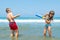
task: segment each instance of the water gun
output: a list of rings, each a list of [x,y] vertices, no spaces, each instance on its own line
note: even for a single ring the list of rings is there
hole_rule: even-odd
[[[44,16],[38,15],[34,15],[40,18],[44,19]]]

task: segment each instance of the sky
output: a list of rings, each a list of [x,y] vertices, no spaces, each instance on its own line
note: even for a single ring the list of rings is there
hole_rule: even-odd
[[[55,17],[60,17],[60,0],[0,0],[0,17],[6,17],[7,13],[6,12],[6,8],[11,8],[12,11],[14,15],[19,14],[22,16],[20,17],[35,17],[36,14],[42,14],[43,15],[47,13],[51,10],[55,11]]]

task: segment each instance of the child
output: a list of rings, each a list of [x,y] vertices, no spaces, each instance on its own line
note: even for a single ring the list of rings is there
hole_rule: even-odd
[[[50,11],[48,15],[47,13],[45,16],[42,17],[45,19],[46,24],[45,25],[44,32],[44,36],[46,36],[46,32],[48,31],[50,38],[52,36],[51,27],[51,22],[53,19],[55,13],[53,12],[55,11]]]
[[[13,37],[14,36],[18,37],[18,25],[17,27],[15,20],[14,22],[14,18],[21,16],[19,15],[13,16],[12,12],[10,8],[6,8],[7,16],[8,22],[9,20],[9,24],[11,31],[11,36]],[[15,33],[15,34],[14,35],[14,33]]]

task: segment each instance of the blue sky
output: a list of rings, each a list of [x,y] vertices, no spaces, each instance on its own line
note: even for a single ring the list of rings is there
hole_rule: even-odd
[[[5,10],[7,8],[11,8],[13,12],[14,15],[18,13],[21,14],[21,17],[35,17],[35,14],[40,14],[44,15],[45,14],[51,10],[54,10],[55,12],[55,17],[60,17],[60,1],[58,0],[0,0],[0,17],[6,17],[6,13]]]

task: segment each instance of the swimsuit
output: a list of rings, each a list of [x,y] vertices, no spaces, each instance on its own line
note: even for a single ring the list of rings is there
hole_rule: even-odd
[[[45,26],[47,29],[50,25],[51,28],[51,24],[45,24]]]
[[[18,30],[18,25],[17,27],[16,22],[9,22],[9,26],[11,30]]]
[[[47,29],[50,25],[51,28],[51,23],[47,24],[46,22],[45,26]],[[48,15],[45,20],[53,20],[49,18],[49,17]]]

